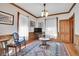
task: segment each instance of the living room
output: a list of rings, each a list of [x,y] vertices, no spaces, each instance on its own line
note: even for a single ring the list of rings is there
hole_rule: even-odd
[[[79,7],[78,9],[79,3],[0,3],[0,55],[3,56],[20,56],[18,55],[23,56],[42,56],[40,55],[47,56],[78,56],[79,54],[79,29],[78,25],[79,25],[78,21],[79,17],[78,18],[79,12]],[[14,45],[14,43],[17,41],[14,41],[15,35],[17,36],[17,38],[21,36],[22,36],[24,40],[22,41],[22,45],[18,42],[19,44],[18,45]],[[41,16],[42,9],[43,10],[49,11],[48,12],[48,13],[47,17],[43,16]],[[42,53],[37,53],[40,51]],[[3,19],[6,21],[1,20]],[[6,20],[5,19],[8,19],[8,21]],[[18,34],[18,37],[17,35],[15,34]],[[42,49],[44,50],[41,51],[41,50]],[[60,51],[58,52],[56,52],[56,51]],[[52,46],[53,48],[50,47]],[[60,48],[62,47],[63,49]],[[45,10],[44,8],[45,6]],[[39,44],[40,46],[39,48]],[[40,47],[41,47],[41,48],[40,50]],[[55,51],[54,53],[53,51]],[[52,51],[53,53],[51,53]],[[14,48],[16,49],[13,49]]]

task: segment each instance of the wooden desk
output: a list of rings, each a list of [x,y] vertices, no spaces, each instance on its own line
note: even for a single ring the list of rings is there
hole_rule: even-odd
[[[6,55],[7,49],[7,40],[8,42],[11,38],[11,36],[7,35],[1,35],[0,38],[0,42],[2,46],[2,50],[4,47],[5,53]],[[4,42],[4,46],[3,48],[3,44]]]

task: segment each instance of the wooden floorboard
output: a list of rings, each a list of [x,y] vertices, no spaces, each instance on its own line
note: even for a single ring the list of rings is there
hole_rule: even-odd
[[[64,44],[70,56],[79,56],[79,53],[75,47],[76,46],[71,43],[65,43],[64,41]],[[52,40],[50,41],[55,42],[60,42],[62,41]],[[26,46],[27,47],[28,46],[32,43],[31,41],[31,43],[27,43]],[[25,46],[22,46],[22,49],[25,48]],[[34,41],[33,40],[33,42],[34,42]]]
[[[79,54],[76,48],[74,47],[76,46],[71,43],[63,42],[61,43],[65,43],[64,44],[70,56],[79,56]],[[59,40],[50,40],[53,42],[62,42]],[[30,43],[28,43],[27,45],[28,47]],[[34,41],[33,40],[33,42],[34,42]],[[31,43],[32,43],[32,42],[31,41]]]
[[[55,39],[51,39],[51,41],[56,42],[60,42],[64,43],[65,46],[68,51],[69,55],[72,56],[79,56],[79,53],[74,44],[67,42],[63,42],[59,40]]]
[[[77,50],[73,44],[71,43],[65,43],[65,45],[71,57],[72,56],[79,56],[79,54]]]

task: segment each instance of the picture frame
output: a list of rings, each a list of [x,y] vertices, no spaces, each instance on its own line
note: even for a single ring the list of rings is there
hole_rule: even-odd
[[[43,28],[43,22],[39,22],[38,25],[39,28]]]
[[[14,23],[14,15],[1,11],[0,12],[0,24],[11,25],[15,24]]]
[[[34,21],[30,21],[30,27],[35,27],[35,22]]]

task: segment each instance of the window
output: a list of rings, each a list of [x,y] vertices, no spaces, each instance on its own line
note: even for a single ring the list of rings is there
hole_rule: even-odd
[[[46,33],[45,31],[47,37],[53,38],[57,38],[57,26],[56,22],[57,24],[56,19],[49,19],[47,20],[46,21],[46,31],[45,29]]]
[[[28,40],[28,17],[21,14],[19,16],[19,36],[22,37],[20,36],[25,36],[26,40]]]

